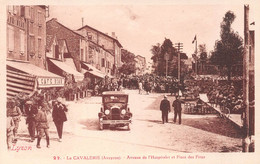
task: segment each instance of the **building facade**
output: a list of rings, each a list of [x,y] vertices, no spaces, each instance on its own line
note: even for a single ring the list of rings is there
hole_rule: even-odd
[[[45,69],[45,56],[46,34],[46,6],[13,6],[11,5],[7,7],[7,58],[17,60],[28,61],[32,64]]]
[[[114,60],[113,65],[109,65],[110,68],[112,68],[112,75],[117,75],[118,73],[118,68],[122,66],[121,57],[121,52],[122,46],[118,40],[114,32],[112,32],[112,36],[109,36],[109,35],[99,31],[89,26],[85,25],[77,30],[78,31],[91,42],[96,44],[102,47],[106,50],[110,52],[114,57]],[[108,62],[112,64],[111,61],[108,61]],[[106,65],[105,67],[107,67]]]
[[[57,40],[66,40],[66,42],[68,47],[68,51],[69,51],[71,56],[73,59],[75,65],[78,72],[81,72],[81,66],[80,62],[83,61],[87,62],[87,50],[88,44],[84,37],[76,32],[75,32],[67,27],[58,22],[57,19],[54,18],[46,22],[47,34],[48,35],[52,36],[56,36]]]
[[[146,61],[145,57],[143,57],[139,55],[138,54],[135,58],[136,63],[135,67],[136,65],[136,75],[142,75],[146,73]]]
[[[46,6],[15,6],[11,5],[6,7],[7,16],[6,48],[7,46],[6,53],[7,89],[7,97],[13,97],[20,94],[32,95],[35,91],[47,88],[58,87],[64,87],[64,78],[61,77],[46,71],[46,58],[45,54],[46,38]]]

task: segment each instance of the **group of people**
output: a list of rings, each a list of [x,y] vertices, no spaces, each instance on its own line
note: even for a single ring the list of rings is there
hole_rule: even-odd
[[[170,103],[170,101],[168,100],[166,95],[164,95],[164,97],[160,104],[160,109],[162,113],[162,123],[164,124],[165,122],[168,123],[168,115],[171,110]],[[182,108],[181,104],[184,103],[180,98],[180,96],[176,96],[176,99],[173,101],[172,106],[174,110],[174,118],[173,122],[176,123],[177,117],[177,115],[179,120],[178,121],[180,125],[181,123],[181,118]]]
[[[124,88],[131,89],[139,89],[139,91],[140,93],[145,92],[148,94],[152,92],[161,93],[169,93],[173,94],[177,92],[178,92],[179,88],[184,87],[182,86],[181,86],[177,79],[173,77],[168,77],[160,76],[149,74],[144,74],[146,75],[134,76],[122,76],[121,79]]]
[[[231,84],[225,83],[227,84],[218,84],[211,86],[207,94],[209,101],[213,106],[215,105],[220,107],[221,111],[222,110],[225,108],[229,109],[230,113],[239,114],[241,114],[243,111],[244,106],[243,103],[243,96],[242,87],[239,87],[235,86],[232,82]]]
[[[37,137],[36,147],[41,149],[40,143],[42,138],[46,135],[46,145],[49,149],[50,145],[49,126],[49,121],[53,121],[56,127],[60,143],[62,139],[63,124],[67,119],[66,113],[68,110],[67,106],[63,103],[61,96],[54,100],[47,102],[45,98],[41,97],[39,98],[36,94],[30,98],[30,99],[26,100],[23,106],[24,113],[22,113],[19,102],[18,102],[13,98],[7,100],[6,112],[7,116],[7,148],[10,149],[12,144],[16,144],[18,137],[18,130],[20,121],[23,116],[26,118],[26,123],[28,127],[28,132],[30,136],[30,142],[34,142]],[[52,120],[49,119],[51,115],[52,116]]]

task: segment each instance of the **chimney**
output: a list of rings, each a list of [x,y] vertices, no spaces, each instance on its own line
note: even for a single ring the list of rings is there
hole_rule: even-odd
[[[112,32],[112,37],[115,38],[116,38],[115,33],[116,32]]]

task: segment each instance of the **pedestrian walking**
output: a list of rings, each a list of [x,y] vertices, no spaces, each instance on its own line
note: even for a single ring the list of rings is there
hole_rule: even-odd
[[[27,116],[26,120],[26,124],[28,124],[28,129],[30,137],[31,137],[30,142],[33,142],[35,139],[36,123],[36,122],[35,118],[38,112],[37,106],[32,104],[34,103],[31,101],[27,101],[25,104],[25,111]]]
[[[168,100],[166,95],[164,95],[164,99],[161,101],[160,105],[160,109],[162,112],[162,121],[163,125],[165,122],[168,123],[168,114],[170,111],[170,104],[169,100]]]
[[[36,147],[39,148],[41,148],[40,144],[41,140],[45,133],[47,145],[47,149],[48,147],[49,149],[50,145],[49,130],[48,132],[49,126],[47,117],[46,108],[43,108],[42,105],[39,105],[38,112],[35,118],[36,122],[36,126],[38,133],[37,143]]]
[[[7,105],[7,112],[8,116],[12,117],[15,127],[14,127],[13,132],[14,140],[12,141],[16,142],[17,140],[17,132],[18,134],[19,123],[21,120],[22,113],[20,109],[16,104],[16,103],[14,99],[10,99],[12,100],[8,100]]]
[[[66,120],[67,121],[66,113],[64,113],[68,111],[67,107],[63,104],[62,103],[62,98],[60,97],[58,97],[56,102],[53,107],[53,111],[52,114],[53,120],[57,129],[58,134],[59,138],[59,142],[63,141],[62,140],[63,124]]]
[[[11,149],[11,145],[13,140],[14,135],[13,134],[13,130],[15,127],[15,125],[13,119],[8,113],[9,112],[6,112],[7,116],[6,131],[7,143],[7,147],[9,151]]]
[[[181,124],[181,115],[182,109],[181,105],[182,101],[180,100],[180,96],[176,96],[176,99],[174,100],[172,105],[174,109],[174,120],[173,120],[175,124],[176,122],[177,116],[178,114],[179,119],[178,117],[179,121],[179,124]]]

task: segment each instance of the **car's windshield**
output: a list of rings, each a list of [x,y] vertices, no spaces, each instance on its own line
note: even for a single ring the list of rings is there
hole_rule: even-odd
[[[108,96],[104,96],[103,99],[104,103],[114,102],[127,103],[127,96],[125,95],[106,95]]]

